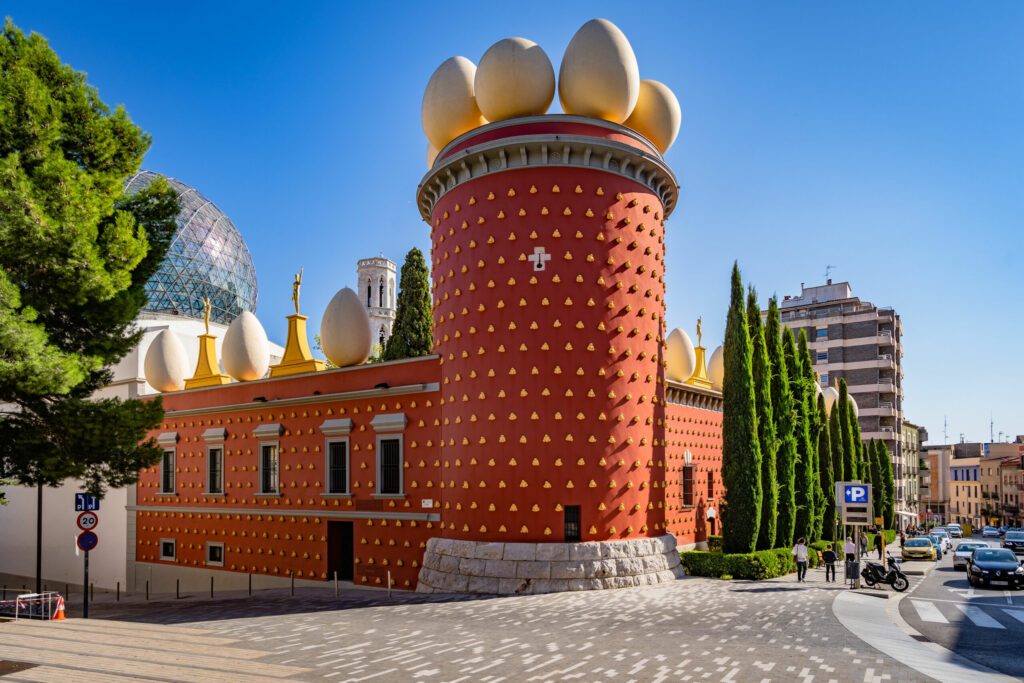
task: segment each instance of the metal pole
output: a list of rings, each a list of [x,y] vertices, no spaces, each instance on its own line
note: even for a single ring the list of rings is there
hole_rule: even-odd
[[[292,598],[294,595],[294,571],[290,571],[291,588],[290,588]]]
[[[90,600],[94,600],[94,584],[90,584],[89,588],[90,592]]]
[[[180,599],[180,579],[176,579],[176,599]]]
[[[149,599],[150,594],[149,589],[150,583],[148,579],[145,583],[145,598],[147,602]]]
[[[334,579],[334,594],[337,599],[339,592],[338,579],[338,575],[337,571],[333,571]]]
[[[387,573],[388,593],[388,599],[391,599],[391,592],[392,582],[391,573],[389,569]]]
[[[856,575],[854,579],[854,589],[861,589],[860,582],[860,578],[859,567],[861,559],[861,547],[859,535],[855,542],[856,548],[856,566],[857,570]],[[860,532],[858,528],[858,535]]]
[[[42,534],[43,524],[42,520],[43,510],[43,483],[37,484],[37,518],[36,541],[36,593],[40,593],[42,584],[41,575],[42,569]]]
[[[251,571],[248,575],[248,595],[251,596],[252,594],[252,575]]]
[[[116,601],[120,602],[119,601],[120,591],[120,587],[119,580],[116,584]]]
[[[83,597],[83,618],[88,618],[89,612],[89,595],[88,591],[89,581],[89,552],[87,549],[84,553],[84,574]]]
[[[211,600],[214,596],[214,578],[212,575],[210,578],[210,594]]]

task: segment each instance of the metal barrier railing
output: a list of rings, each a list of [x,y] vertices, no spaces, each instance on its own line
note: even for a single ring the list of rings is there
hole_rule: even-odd
[[[58,610],[63,610],[64,602],[63,596],[59,593],[54,591],[39,593],[27,592],[19,594],[12,600],[0,600],[0,615],[7,616],[13,616],[15,620],[23,618],[50,620],[56,618]]]

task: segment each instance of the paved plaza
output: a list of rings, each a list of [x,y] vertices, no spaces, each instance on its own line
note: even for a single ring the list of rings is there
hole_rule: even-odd
[[[916,681],[931,680],[872,648],[845,629],[832,613],[832,601],[843,589],[812,573],[809,583],[800,586],[791,578],[756,583],[689,578],[665,586],[519,597],[476,598],[398,593],[390,600],[381,592],[350,591],[335,599],[331,594],[259,595],[250,599],[97,604],[89,621],[73,618],[62,623],[16,622],[0,623],[0,659],[41,665],[5,676],[4,681],[30,682],[227,681],[243,683],[275,680],[386,681],[803,681]]]

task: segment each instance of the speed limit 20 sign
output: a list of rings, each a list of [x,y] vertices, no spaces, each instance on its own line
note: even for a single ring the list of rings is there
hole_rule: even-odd
[[[80,512],[77,518],[77,524],[80,529],[84,531],[89,531],[95,528],[98,524],[98,517],[97,513],[90,511]]]

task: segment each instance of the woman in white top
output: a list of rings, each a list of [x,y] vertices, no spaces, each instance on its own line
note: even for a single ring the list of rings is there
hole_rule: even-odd
[[[796,561],[797,569],[798,582],[804,582],[807,573],[808,561],[808,547],[807,549],[805,538],[801,537],[797,541],[791,552]]]

